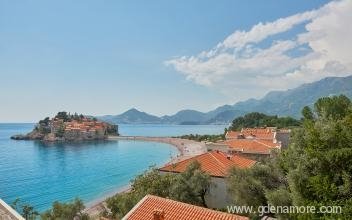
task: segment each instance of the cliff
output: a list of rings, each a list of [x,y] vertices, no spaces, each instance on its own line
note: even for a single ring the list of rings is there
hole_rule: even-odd
[[[118,135],[118,129],[117,125],[113,125],[108,123],[99,121],[94,118],[90,118],[85,116],[76,114],[72,115],[65,112],[59,112],[56,116],[51,119],[48,117],[43,120],[40,120],[35,127],[30,133],[23,135],[21,134],[12,136],[11,139],[20,140],[32,140],[55,141],[73,141],[96,140],[101,140],[105,139],[110,135]]]

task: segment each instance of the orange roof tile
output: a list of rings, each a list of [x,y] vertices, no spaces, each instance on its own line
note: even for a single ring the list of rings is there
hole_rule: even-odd
[[[266,140],[246,139],[231,139],[233,140],[228,140],[223,143],[227,144],[232,149],[241,151],[244,153],[252,153],[269,154],[272,149],[281,147],[280,146],[280,144],[276,143],[271,142],[273,141]]]
[[[241,132],[235,131],[228,131],[225,136],[226,139],[233,139],[233,138],[237,139],[240,134],[241,136]]]
[[[123,220],[154,220],[154,214],[163,215],[164,220],[226,220],[249,220],[249,218],[241,216],[218,211],[213,210],[180,202],[151,195],[147,195],[135,205],[133,209],[123,217]]]
[[[178,162],[174,164],[169,164],[159,169],[160,171],[171,172],[178,172],[176,173],[184,172],[190,164],[194,161],[198,161],[200,164],[203,171],[208,173],[212,176],[219,177],[226,177],[230,168],[234,167],[245,168],[249,168],[253,166],[256,162],[256,161],[245,158],[238,155],[226,155],[225,153],[217,151],[212,151]]]
[[[271,128],[245,128],[241,130],[241,132],[244,136],[249,137],[247,136],[252,136],[257,139],[273,139],[274,137],[274,135],[275,129],[270,127]]]
[[[274,138],[275,130],[277,129],[270,127],[266,128],[243,128],[240,132],[238,131],[228,131],[225,136],[227,140],[228,139],[241,139],[241,137],[249,139],[249,138],[258,139],[262,139],[273,140]]]

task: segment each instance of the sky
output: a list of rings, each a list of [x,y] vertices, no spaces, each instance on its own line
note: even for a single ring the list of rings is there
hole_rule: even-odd
[[[351,41],[352,37],[352,1],[296,0],[221,0],[213,1],[195,0],[115,1],[111,0],[95,1],[86,0],[32,1],[0,0],[0,122],[33,122],[61,111],[75,112],[92,115],[119,114],[131,108],[135,108],[156,115],[173,114],[182,109],[194,109],[206,112],[224,104],[233,104],[238,101],[250,98],[261,98],[268,92],[274,90],[285,90],[329,76],[344,76],[352,73]]]

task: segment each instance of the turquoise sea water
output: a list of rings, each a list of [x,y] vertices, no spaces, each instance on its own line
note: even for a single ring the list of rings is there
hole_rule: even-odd
[[[11,135],[28,132],[33,128],[33,124],[0,124],[0,198],[10,203],[19,197],[23,201],[32,204],[37,210],[42,211],[50,207],[53,201],[69,201],[77,197],[81,198],[85,202],[90,202],[111,194],[127,184],[137,175],[148,169],[152,165],[161,166],[179,153],[177,149],[170,145],[160,143],[133,141],[104,141],[85,143],[45,144],[34,141],[17,141],[9,139]],[[188,126],[166,125],[120,125],[120,131],[122,135],[169,136],[174,136],[191,133],[222,133],[224,126]]]

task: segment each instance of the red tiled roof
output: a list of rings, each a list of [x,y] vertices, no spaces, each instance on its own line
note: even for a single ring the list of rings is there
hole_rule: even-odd
[[[233,140],[228,140],[223,143],[227,144],[231,149],[241,151],[244,153],[251,153],[270,154],[271,149],[279,148],[281,144],[275,143],[271,142],[273,141],[266,140],[246,139],[231,139]]]
[[[243,128],[240,132],[238,131],[228,131],[225,136],[227,140],[228,139],[240,139],[242,138],[240,137],[250,139],[248,138],[256,139],[260,139],[273,140],[274,138],[276,128],[269,127],[267,128]]]
[[[238,155],[226,155],[225,153],[217,151],[212,151],[178,162],[174,164],[169,164],[159,169],[160,171],[171,172],[178,172],[176,173],[184,172],[190,164],[194,161],[199,161],[201,168],[201,170],[208,173],[212,176],[219,177],[223,177],[227,176],[228,172],[232,167],[245,168],[249,168],[253,166],[256,162],[256,161],[242,157]]]
[[[241,136],[241,132],[235,131],[228,131],[225,136],[227,140],[228,139],[235,139],[233,138],[237,139],[240,134]]]
[[[132,210],[123,217],[123,220],[154,220],[154,215],[157,213],[163,215],[163,220],[248,220],[250,218],[241,216],[213,210],[180,202],[155,196],[150,195],[146,195],[140,202],[136,204]]]
[[[274,128],[245,128],[241,130],[241,133],[246,137],[251,136],[257,139],[272,139],[274,138],[274,134],[275,130]]]

